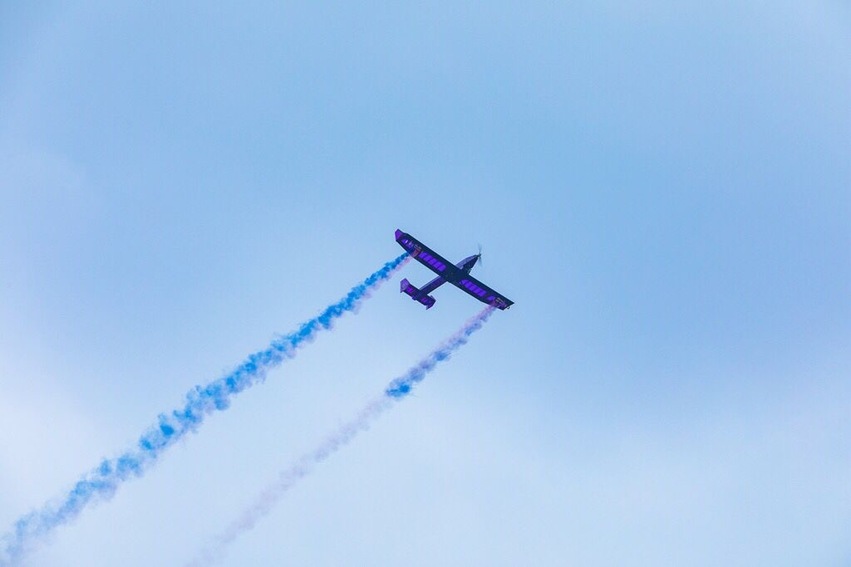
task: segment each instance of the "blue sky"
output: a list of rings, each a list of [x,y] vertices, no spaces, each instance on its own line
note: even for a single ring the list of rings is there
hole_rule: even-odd
[[[391,412],[292,490],[270,516],[231,547],[223,565],[624,565],[846,565],[851,559],[850,445],[851,233],[851,10],[835,2],[579,2],[568,4],[428,3],[415,7],[354,7],[345,3],[68,3],[0,4],[0,493],[0,529],[68,489],[84,471],[131,445],[160,412],[178,407],[189,388],[218,377],[279,334],[293,329],[401,251],[391,237],[398,227],[455,260],[484,248],[484,263],[474,274],[516,302]],[[397,292],[401,276],[419,285],[430,277],[424,267],[410,264],[367,303],[168,453],[154,469],[57,532],[25,561],[25,565],[182,565],[241,512],[269,482],[479,309],[457,290],[440,288],[428,313]]]

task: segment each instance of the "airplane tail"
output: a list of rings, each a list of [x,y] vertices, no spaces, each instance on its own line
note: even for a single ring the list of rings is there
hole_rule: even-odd
[[[412,285],[407,279],[402,279],[400,286],[400,292],[404,293],[410,296],[413,300],[417,301],[426,306],[427,310],[431,308],[437,300],[429,295],[422,296],[419,289]]]

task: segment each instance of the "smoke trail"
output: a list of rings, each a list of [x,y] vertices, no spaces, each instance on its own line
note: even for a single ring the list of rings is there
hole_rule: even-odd
[[[480,329],[494,311],[494,307],[489,306],[465,323],[461,329],[449,338],[404,374],[390,382],[382,395],[368,403],[355,417],[326,438],[316,449],[304,455],[291,467],[280,472],[278,478],[263,490],[251,506],[207,547],[193,560],[186,567],[200,567],[216,563],[223,558],[226,547],[242,534],[252,529],[258,521],[268,514],[289,489],[335,452],[350,442],[358,433],[367,429],[378,417],[411,392],[414,386],[421,381],[440,363],[448,359],[452,353],[468,342],[470,335]]]
[[[353,311],[376,289],[407,261],[409,255],[405,253],[386,264],[350,290],[346,296],[329,306],[317,316],[305,322],[295,331],[276,339],[265,349],[250,355],[230,373],[204,386],[197,386],[188,392],[183,407],[159,415],[157,424],[146,431],[134,447],[115,458],[102,460],[101,464],[83,476],[66,495],[20,518],[14,525],[13,530],[2,537],[3,551],[0,555],[0,566],[16,564],[27,551],[56,528],[76,518],[87,505],[111,498],[119,486],[128,479],[141,476],[165,450],[189,432],[194,432],[208,415],[228,408],[234,396],[264,379],[267,372],[295,355],[297,349],[315,337],[318,331],[330,329],[334,321],[345,313]]]

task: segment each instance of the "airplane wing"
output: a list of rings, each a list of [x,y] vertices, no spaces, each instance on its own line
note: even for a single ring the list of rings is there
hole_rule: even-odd
[[[451,282],[451,283],[480,301],[487,304],[492,305],[502,310],[509,308],[514,302],[506,298],[480,281],[468,274],[464,274],[459,279]]]
[[[460,271],[449,261],[438,254],[418,240],[410,235],[399,230],[396,230],[396,240],[403,248],[409,252],[412,257],[431,270],[447,279],[451,279]]]

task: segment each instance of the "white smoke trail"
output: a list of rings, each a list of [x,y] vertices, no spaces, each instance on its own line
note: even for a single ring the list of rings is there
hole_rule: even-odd
[[[314,468],[352,440],[358,433],[367,429],[378,417],[411,392],[414,385],[424,379],[439,363],[449,359],[452,353],[468,342],[469,336],[482,327],[494,311],[494,307],[489,306],[466,322],[464,326],[401,376],[391,381],[381,396],[369,402],[356,416],[327,437],[317,448],[305,454],[290,467],[280,472],[276,480],[266,487],[248,508],[191,561],[187,563],[187,567],[200,567],[217,563],[224,557],[227,547],[242,534],[252,529],[260,519],[266,516],[288,491],[302,478],[311,473]]]

